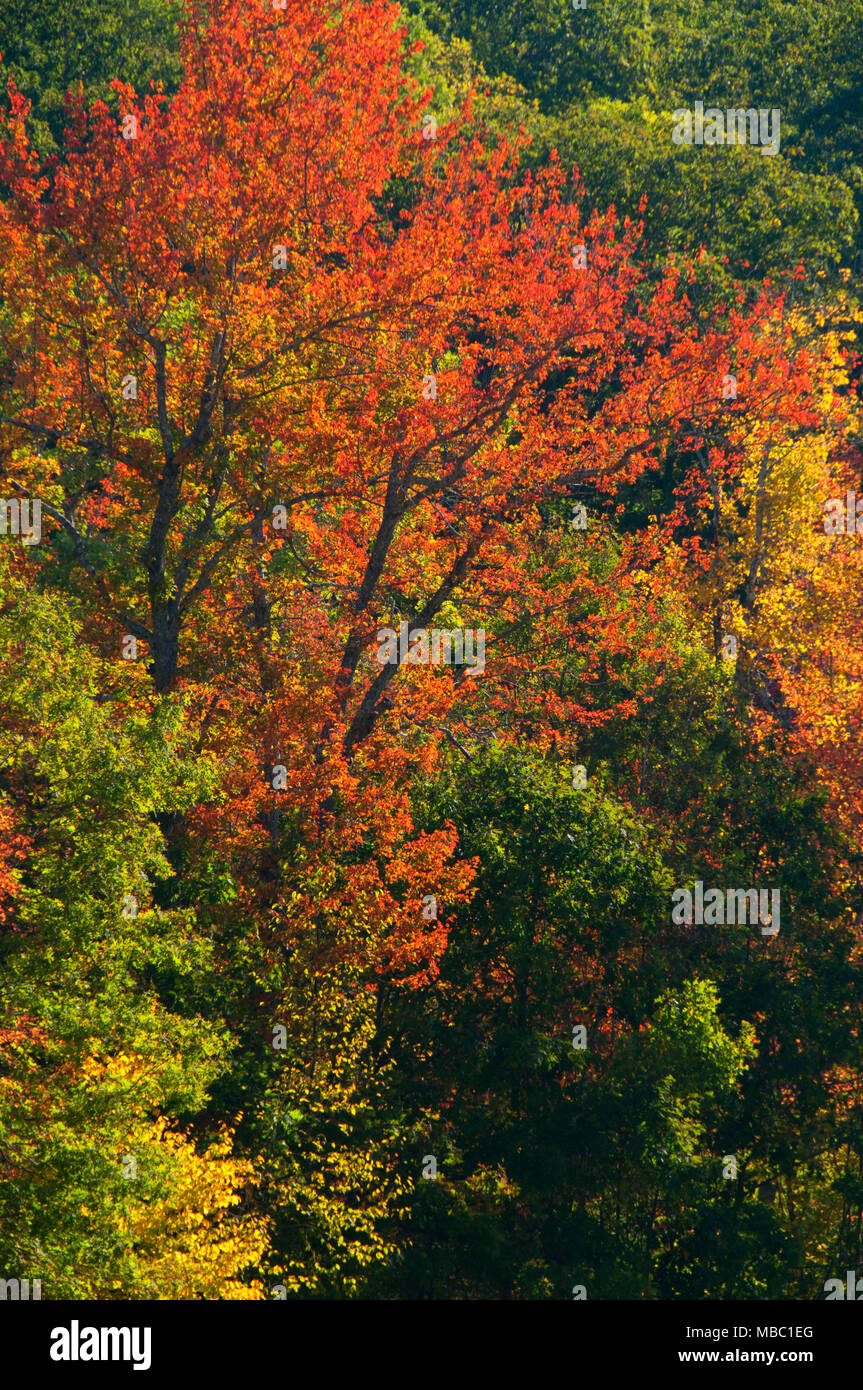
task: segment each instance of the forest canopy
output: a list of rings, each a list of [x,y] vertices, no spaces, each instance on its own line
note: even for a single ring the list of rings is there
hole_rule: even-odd
[[[0,20],[0,1268],[54,1299],[814,1299],[863,1259],[863,1117],[860,1046],[863,951],[863,578],[859,336],[863,0],[835,6],[812,0],[503,0],[320,0],[11,0]]]

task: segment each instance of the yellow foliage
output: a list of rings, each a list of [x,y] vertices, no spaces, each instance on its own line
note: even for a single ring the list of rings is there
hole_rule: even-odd
[[[254,1180],[253,1164],[230,1157],[230,1135],[226,1133],[201,1155],[187,1137],[168,1129],[165,1119],[159,1119],[137,1135],[132,1148],[141,1170],[150,1162],[167,1172],[162,1200],[131,1203],[122,1225],[139,1269],[136,1289],[140,1296],[163,1300],[197,1298],[227,1300],[261,1299],[265,1296],[260,1282],[240,1283],[239,1275],[259,1263],[267,1245],[267,1221],[231,1210],[241,1202],[240,1190]]]

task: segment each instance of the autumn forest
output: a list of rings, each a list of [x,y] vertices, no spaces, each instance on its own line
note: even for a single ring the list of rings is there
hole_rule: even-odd
[[[846,1271],[863,1271],[863,487],[860,269],[863,264],[863,0],[500,0],[4,0],[0,19],[0,1277],[39,1284],[43,1300],[820,1300],[846,1296]]]

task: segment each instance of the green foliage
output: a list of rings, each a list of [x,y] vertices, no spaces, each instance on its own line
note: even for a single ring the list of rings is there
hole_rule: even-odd
[[[141,700],[141,673],[129,665],[101,660],[81,641],[80,626],[57,598],[11,592],[8,548],[4,548],[0,620],[0,808],[11,843],[11,870],[0,938],[0,1134],[4,1135],[0,1208],[0,1264],[44,1281],[46,1296],[118,1296],[112,1290],[144,1292],[147,1282],[127,1229],[139,1202],[166,1203],[177,1179],[178,1152],[151,1124],[157,1116],[182,1116],[205,1105],[209,1085],[227,1063],[229,1034],[183,1005],[190,980],[212,968],[210,944],[198,934],[193,911],[162,910],[153,901],[152,886],[171,874],[156,816],[180,810],[205,793],[213,780],[206,766],[189,758],[181,706],[170,700]],[[126,1155],[136,1159],[141,1174],[131,1183],[121,1169]],[[106,684],[114,690],[110,700],[100,698]]]
[[[0,73],[4,88],[10,76],[33,105],[34,132],[41,150],[48,154],[60,147],[65,123],[65,100],[67,92],[81,84],[88,102],[111,99],[110,83],[117,78],[144,92],[153,80],[171,91],[178,84],[180,72],[176,34],[179,0],[25,0],[6,0],[0,11]]]
[[[467,0],[416,0],[428,26],[451,42],[469,41],[480,91],[486,84],[483,73],[515,83],[521,94],[521,118],[535,140],[530,158],[540,164],[557,148],[565,168],[578,167],[591,204],[637,218],[642,198],[646,200],[645,233],[651,253],[659,260],[680,249],[707,250],[720,289],[727,260],[731,276],[745,280],[784,275],[803,262],[811,294],[820,274],[853,265],[859,252],[863,186],[861,95],[863,88],[863,5],[860,0],[838,7],[814,1],[760,0],[747,4],[713,0],[590,0],[585,9],[575,9],[570,0],[548,0],[527,7],[516,0],[493,8]],[[781,110],[781,153],[769,159],[753,148],[682,148],[671,143],[672,112],[691,107],[696,99],[709,105]],[[432,68],[446,75],[448,58],[433,54]]]
[[[860,984],[845,935],[825,936],[818,922],[831,909],[821,869],[818,811],[801,809],[788,849],[801,866],[782,865],[781,881],[792,885],[794,952],[790,958],[757,961],[746,933],[703,929],[682,945],[667,929],[669,871],[654,832],[606,792],[573,790],[542,761],[496,753],[461,769],[425,794],[426,815],[454,819],[466,853],[477,854],[482,865],[476,895],[454,928],[439,987],[417,1000],[390,1000],[383,1030],[396,1063],[394,1106],[411,1114],[415,1134],[402,1172],[413,1188],[406,1250],[387,1281],[375,1275],[368,1290],[412,1297],[569,1297],[573,1284],[588,1285],[591,1298],[770,1298],[811,1286],[800,1210],[772,1211],[757,1195],[765,1178],[782,1173],[791,1190],[809,1189],[835,1223],[840,1211],[825,1171],[814,1183],[811,1156],[831,1105],[822,1063],[827,1055],[852,1065],[855,1044],[841,1020]],[[772,833],[774,853],[786,846],[778,780],[764,788],[763,819],[747,827],[743,793],[729,820],[744,848]],[[753,865],[729,843],[712,863],[716,882],[744,882]],[[735,772],[710,761],[718,796],[728,796]],[[418,1181],[423,1153],[438,1156],[439,1181]],[[781,1099],[787,1085],[803,1107],[787,1110]],[[573,1045],[578,1023],[588,1030],[585,1050]],[[729,1155],[740,1165],[733,1178],[722,1170]],[[676,786],[690,786],[678,767]]]

